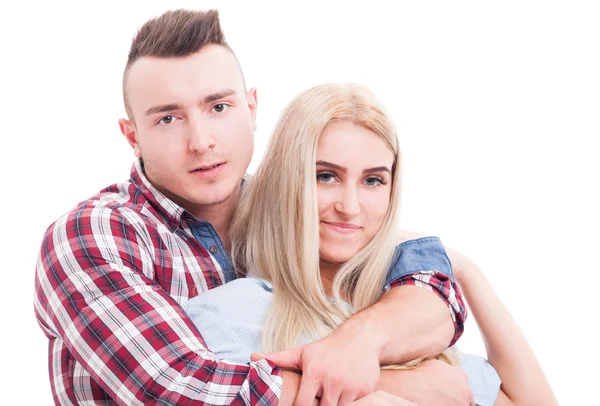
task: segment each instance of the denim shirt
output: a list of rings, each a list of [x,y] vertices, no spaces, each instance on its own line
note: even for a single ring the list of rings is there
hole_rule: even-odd
[[[230,258],[222,242],[212,224],[204,220],[199,219],[195,222],[189,224],[190,229],[195,238],[208,250],[209,250],[211,255],[218,263],[221,268],[225,279],[225,283],[232,281],[235,277],[234,267]]]

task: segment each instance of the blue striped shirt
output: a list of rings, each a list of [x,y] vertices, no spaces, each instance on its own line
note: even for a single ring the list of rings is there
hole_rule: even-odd
[[[262,348],[262,329],[272,298],[272,290],[269,283],[259,279],[249,277],[237,279],[203,293],[189,300],[183,307],[199,329],[209,349],[220,358],[240,363],[248,363],[252,352],[264,352]],[[467,372],[470,387],[473,393],[476,405],[481,406],[493,405],[499,390],[501,381],[496,371],[484,358],[459,351],[454,348],[462,368]],[[439,256],[431,255],[432,249],[440,252],[441,242],[436,238],[429,237],[421,240],[416,244],[400,244],[394,257],[410,258],[411,262],[403,261],[393,261],[385,284],[398,277],[415,271],[408,263],[418,263],[424,256],[422,263],[426,263],[428,269],[440,270],[445,273],[450,272],[446,258],[443,262]]]

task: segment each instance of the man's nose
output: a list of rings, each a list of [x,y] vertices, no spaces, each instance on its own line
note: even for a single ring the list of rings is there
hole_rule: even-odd
[[[200,119],[196,118],[188,119],[188,126],[187,130],[188,136],[188,146],[190,151],[193,152],[202,154],[213,148],[214,148],[216,141],[209,126]]]

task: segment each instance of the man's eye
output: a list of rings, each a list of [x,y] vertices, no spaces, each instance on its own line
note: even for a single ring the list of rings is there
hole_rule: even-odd
[[[214,106],[213,109],[215,112],[220,113],[226,110],[229,106],[223,103],[219,103]]]
[[[176,119],[174,116],[170,115],[164,117],[159,120],[159,123],[164,124],[170,124],[176,120]]]

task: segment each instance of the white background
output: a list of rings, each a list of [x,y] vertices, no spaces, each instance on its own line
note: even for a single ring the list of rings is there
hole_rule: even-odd
[[[403,150],[402,220],[406,228],[440,236],[444,242],[469,254],[480,264],[528,337],[562,405],[596,404],[600,359],[598,355],[598,290],[600,239],[599,192],[600,84],[600,15],[598,2],[568,1],[436,1],[402,2],[395,7],[373,0],[366,2],[328,2],[269,5],[254,1],[249,4],[199,1],[92,3],[24,2],[0,9],[1,73],[1,197],[2,319],[2,404],[52,404],[47,374],[47,340],[35,322],[32,301],[35,258],[45,229],[58,216],[105,186],[127,178],[134,155],[118,130],[117,119],[124,114],[121,97],[121,76],[131,39],[144,20],[176,7],[197,8],[219,7],[226,36],[241,61],[249,85],[259,88],[259,128],[256,134],[256,154],[250,170],[254,170],[281,109],[300,90],[327,81],[352,81],[366,84],[385,102],[397,124]],[[485,354],[472,316],[460,343],[464,350]]]

